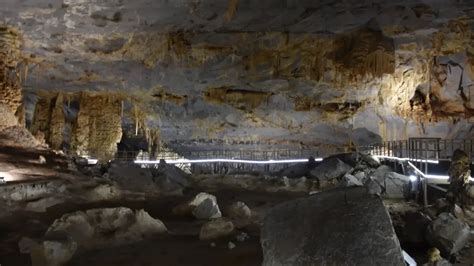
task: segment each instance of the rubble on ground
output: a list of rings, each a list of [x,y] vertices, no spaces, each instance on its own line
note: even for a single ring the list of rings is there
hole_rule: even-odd
[[[160,220],[152,218],[148,213],[143,210],[133,210],[123,207],[116,208],[91,209],[86,211],[79,211],[72,213],[65,214],[60,218],[54,221],[47,231],[42,239],[36,240],[28,238],[22,238],[18,244],[21,253],[28,253],[30,254],[33,265],[63,265],[69,261],[77,250],[87,250],[133,243],[157,235],[167,233],[167,228]]]
[[[46,212],[47,209],[56,205],[61,204],[65,202],[65,199],[60,197],[56,197],[52,196],[54,197],[48,197],[37,200],[36,201],[28,202],[25,207],[25,210],[35,212]]]
[[[220,219],[215,219],[208,222],[202,225],[199,235],[199,239],[202,240],[211,240],[220,238],[225,237],[233,233],[235,228],[233,222],[224,218],[218,218]]]
[[[351,187],[349,188],[341,188],[324,191],[308,197],[283,203],[271,209],[265,218],[261,234],[261,242],[263,250],[264,260],[263,265],[322,265],[326,264],[389,265],[404,265],[401,247],[393,229],[390,217],[380,198],[369,196],[363,187]]]

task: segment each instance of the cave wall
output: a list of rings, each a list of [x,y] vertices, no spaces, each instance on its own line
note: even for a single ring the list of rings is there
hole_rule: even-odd
[[[29,72],[24,88],[27,112],[35,107],[28,95],[38,95],[39,90],[59,90],[65,93],[88,91],[116,93],[138,100],[142,114],[140,127],[159,130],[161,140],[173,145],[191,147],[243,145],[281,147],[314,147],[320,145],[345,145],[351,142],[362,144],[420,136],[448,138],[473,137],[472,123],[473,89],[471,84],[474,42],[472,37],[473,5],[470,1],[332,1],[181,1],[129,2],[65,1],[61,4],[27,0],[21,3],[10,0],[4,0],[6,8],[0,11],[10,24],[19,24],[24,38],[23,57],[27,59]],[[76,141],[78,150],[87,150],[86,137],[96,125],[89,118],[96,108],[92,108],[77,120],[87,125]],[[118,135],[117,122],[110,127],[115,142]],[[129,122],[133,132],[137,119],[122,118],[123,122]],[[110,107],[115,120],[117,107]]]

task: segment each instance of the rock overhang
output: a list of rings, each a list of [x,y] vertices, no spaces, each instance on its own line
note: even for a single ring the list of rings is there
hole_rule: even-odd
[[[19,28],[24,40],[23,53],[27,59],[28,75],[23,84],[24,92],[31,101],[27,107],[31,115],[36,96],[39,90],[73,93],[84,90],[118,93],[140,99],[140,105],[148,115],[147,126],[161,129],[165,141],[176,139],[223,138],[261,140],[291,140],[295,142],[324,142],[330,140],[338,144],[347,142],[352,135],[363,142],[379,139],[401,139],[408,135],[431,134],[442,136],[457,136],[452,127],[446,126],[455,119],[460,119],[464,133],[469,127],[470,111],[464,107],[466,101],[459,97],[455,101],[465,113],[440,113],[444,118],[426,117],[426,108],[419,114],[414,115],[408,103],[419,85],[429,83],[428,70],[432,56],[448,57],[453,54],[464,53],[463,66],[470,66],[470,3],[447,3],[443,1],[351,1],[343,3],[335,1],[266,1],[262,2],[242,1],[132,1],[28,1],[20,2],[5,0],[1,11],[7,24]],[[209,98],[208,91],[216,92]],[[443,105],[434,112],[447,106]]]

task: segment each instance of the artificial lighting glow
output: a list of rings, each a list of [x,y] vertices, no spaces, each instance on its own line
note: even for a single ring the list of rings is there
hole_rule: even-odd
[[[417,177],[414,175],[410,175],[409,178],[411,182],[413,182],[417,181]]]
[[[406,158],[402,158],[391,156],[389,156],[375,155],[376,158],[383,159],[389,159],[401,161],[410,161],[421,162],[425,162],[433,164],[439,164],[439,160],[434,160],[416,159]]]
[[[272,164],[291,163],[295,163],[308,162],[308,159],[299,159],[277,160],[272,160],[262,161],[252,160],[230,159],[199,159],[195,160],[181,159],[176,160],[165,160],[166,163],[171,164],[194,163],[211,163],[220,162],[237,163],[260,164]],[[159,164],[160,160],[135,160],[134,162],[138,164]],[[324,158],[316,158],[315,161],[322,161]]]
[[[4,177],[2,178],[7,182],[15,181],[17,178],[14,177],[16,176],[7,172],[0,172],[0,177]]]
[[[92,165],[97,164],[98,160],[96,159],[89,159],[88,157],[87,161],[89,165]]]

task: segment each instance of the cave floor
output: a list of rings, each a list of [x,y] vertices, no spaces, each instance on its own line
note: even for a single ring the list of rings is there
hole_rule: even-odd
[[[236,234],[229,237],[215,241],[202,241],[198,238],[200,227],[205,222],[185,217],[177,217],[172,214],[172,208],[189,199],[201,190],[196,188],[185,192],[183,196],[171,196],[154,198],[138,201],[129,201],[125,200],[76,204],[66,203],[49,208],[46,213],[22,212],[17,212],[0,220],[0,265],[31,265],[29,254],[20,254],[18,244],[20,237],[41,238],[52,223],[63,214],[81,210],[122,206],[134,209],[144,209],[153,217],[162,220],[170,232],[168,235],[151,238],[144,241],[122,246],[76,253],[68,265],[154,265],[158,264],[163,265],[262,265],[262,252],[259,240],[259,222],[265,211],[279,203],[306,195],[306,193],[272,192],[253,191],[232,189],[220,189],[209,192],[216,196],[220,206],[227,206],[236,201],[244,201],[256,214],[256,222],[252,224],[236,230]],[[240,243],[235,239],[235,235],[243,231],[251,237]],[[227,248],[229,240],[237,246],[232,249]],[[211,247],[211,242],[215,242],[215,247]]]

